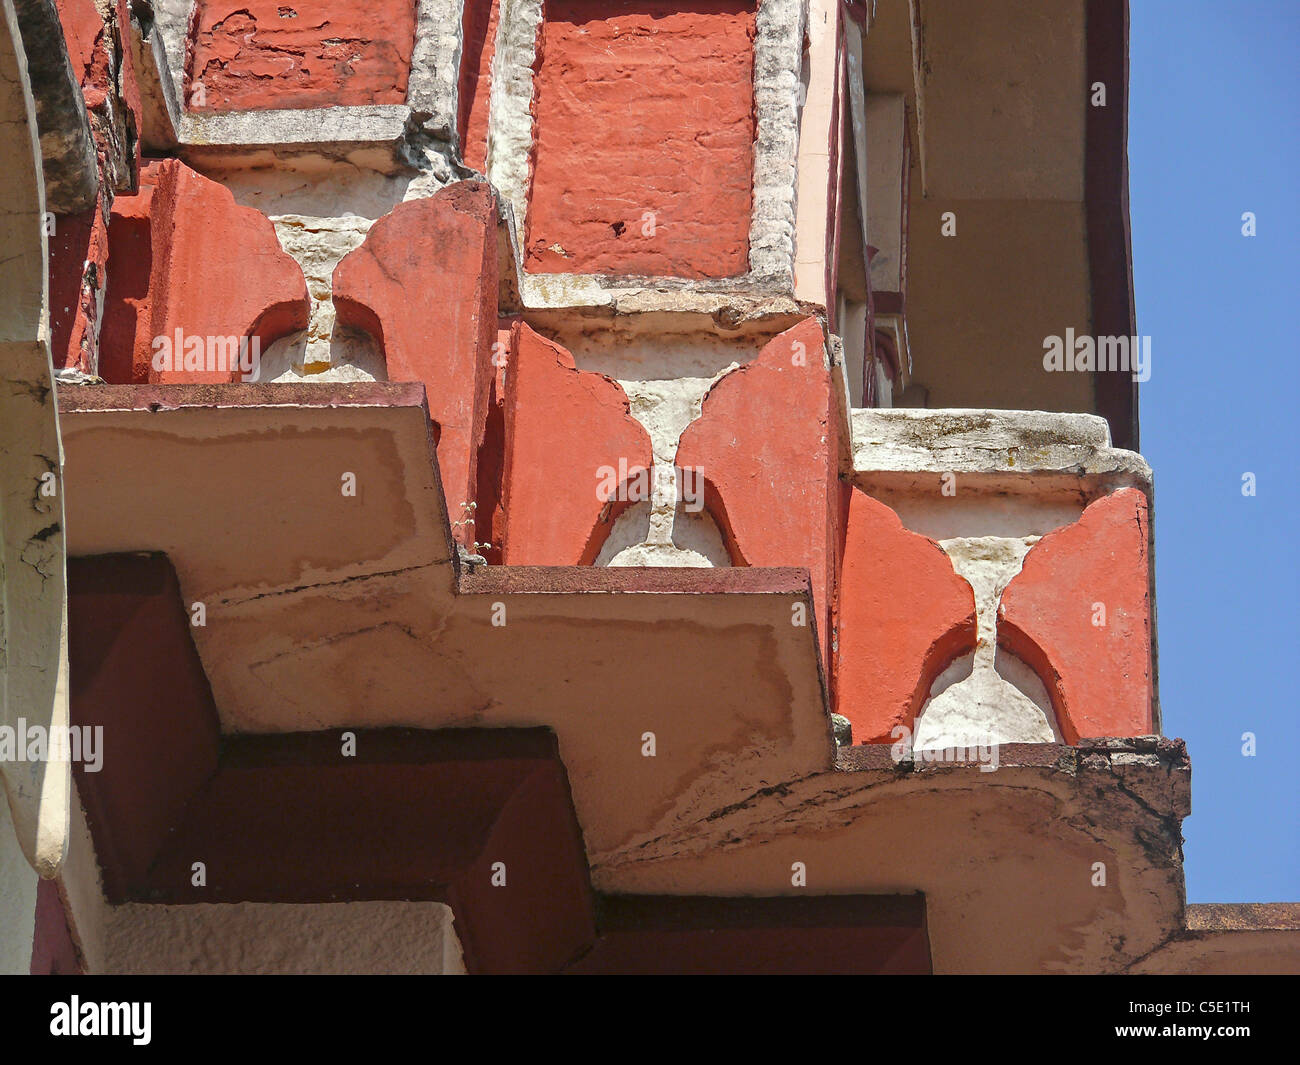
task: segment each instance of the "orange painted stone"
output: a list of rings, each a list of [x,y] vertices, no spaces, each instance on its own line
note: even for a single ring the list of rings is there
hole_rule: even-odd
[[[715,382],[704,399],[701,416],[681,434],[675,463],[685,476],[697,476],[703,480],[705,506],[720,528],[734,566],[807,566],[811,575],[824,660],[829,663],[831,624],[843,492],[838,477],[839,432],[834,416],[830,374],[825,365],[822,329],[811,317],[772,339],[754,360]]]
[[[500,0],[465,0],[462,19],[462,48],[458,95],[458,130],[463,161],[470,168],[485,173],[493,60],[500,13]]]
[[[674,0],[548,0],[539,37],[537,73],[534,82],[534,162],[527,218],[525,267],[532,272],[630,274],[707,278],[738,276],[747,272],[753,172],[755,3],[751,0],[703,0],[684,6]]]
[[[123,106],[127,138],[136,142],[127,146],[131,149],[130,169],[134,171],[140,163],[140,146],[136,135],[141,128],[141,99],[129,39],[132,14],[128,0],[110,0],[106,4],[91,0],[55,0],[74,77],[78,80],[91,121],[92,135],[101,154],[101,174],[105,156],[113,151],[108,126],[113,124],[111,114],[115,106]]]
[[[840,586],[840,619],[836,710],[851,721],[855,743],[891,743],[898,738],[890,734],[898,725],[910,729],[936,678],[957,658],[974,650],[978,632],[973,588],[953,570],[950,559],[934,540],[906,529],[896,513],[889,507],[855,488],[851,494]]]
[[[341,260],[333,273],[333,299],[338,324],[363,329],[375,338],[384,353],[389,381],[418,381],[425,385],[431,418],[435,421],[439,467],[451,521],[461,521],[464,503],[473,501],[478,448],[482,440],[492,375],[491,355],[497,332],[496,304],[498,281],[496,210],[492,190],[483,182],[459,182],[429,197],[402,203],[372,226],[363,244]],[[457,534],[462,543],[473,542],[472,528],[461,525]]]
[[[103,207],[104,193],[101,189],[94,206],[83,212],[58,217],[49,241],[48,277],[52,358],[55,369],[71,368],[87,373],[96,373],[98,340],[96,322],[99,314],[98,295],[106,276],[109,253],[108,225]]]
[[[83,211],[58,217],[49,238],[49,282],[51,343],[54,368],[99,374],[100,316],[108,270],[110,206],[114,192],[129,193],[136,189],[139,166],[140,98],[129,41],[121,36],[129,32],[130,14],[126,0],[113,0],[102,8],[93,0],[55,0],[72,73],[81,89],[96,150],[99,188],[94,205]]]
[[[103,67],[106,76],[107,52],[102,46],[101,38],[105,31],[105,23],[94,0],[54,0],[67,47],[70,64],[79,84],[97,84],[102,92],[110,88],[107,77],[99,77],[97,68]]]
[[[215,111],[309,108],[403,103],[406,97],[414,38],[414,0],[370,0],[367,4],[335,0],[199,0],[192,15],[186,60],[186,99],[189,109]]]
[[[589,565],[596,559],[618,516],[636,501],[637,483],[648,489],[654,464],[651,440],[643,427],[630,414],[629,400],[618,383],[605,375],[578,370],[571,353],[519,322],[512,330],[512,348],[505,374],[505,471],[502,500],[506,523],[503,558],[506,565]]]
[[[1048,534],[1028,552],[1021,570],[1002,594],[998,617],[998,643],[1032,667],[1048,689],[1065,741],[1075,743],[1081,738],[1142,736],[1153,732],[1148,503],[1141,491],[1127,487],[1090,504],[1077,522]]]
[[[307,327],[309,303],[305,279],[296,261],[281,249],[273,224],[258,210],[238,205],[227,188],[200,175],[176,159],[151,162],[141,172],[140,193],[115,200],[109,228],[108,284],[100,343],[100,375],[110,383],[222,383],[248,377],[239,367],[228,369],[231,341],[256,338],[263,352],[273,340]],[[202,340],[202,357],[190,344]]]

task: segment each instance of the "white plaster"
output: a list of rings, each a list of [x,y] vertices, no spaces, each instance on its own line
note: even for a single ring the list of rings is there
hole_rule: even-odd
[[[407,103],[415,114],[422,117],[425,132],[450,142],[456,135],[460,63],[462,48],[463,0],[418,0],[415,33],[408,84]]]
[[[141,24],[132,18],[130,30],[130,45],[140,93],[142,127],[140,131],[142,147],[148,151],[169,151],[177,145],[177,125],[180,107],[176,97],[176,81],[172,75],[163,35],[153,26],[147,40],[143,38]],[[159,5],[155,5],[155,16],[159,11]]]
[[[74,782],[68,852],[60,877],[62,892],[66,901],[71,931],[84,960],[87,973],[104,972],[105,958],[105,929],[109,908],[104,896],[101,873],[88,823]]]
[[[893,407],[893,382],[881,360],[876,360],[873,365],[876,387],[876,407],[880,409],[888,409]]]
[[[385,361],[372,338],[361,330],[341,328],[335,325],[323,345],[312,351],[310,332],[302,331],[277,339],[262,354],[258,381],[274,383],[342,383],[364,381],[384,381],[388,379]]]
[[[804,0],[759,0],[754,55],[754,103],[757,120],[754,165],[753,204],[750,233],[750,276],[779,283],[783,289],[791,287],[794,281],[796,172],[799,147],[799,96],[804,35]]]
[[[529,177],[529,156],[533,139],[533,118],[531,111],[533,92],[533,68],[536,58],[536,41],[542,18],[542,0],[500,0],[500,11],[493,59],[489,106],[489,124],[486,168],[488,177],[512,207],[517,244],[522,249]]]
[[[382,373],[383,359],[363,332],[338,329],[332,297],[332,274],[340,260],[363,243],[372,222],[356,216],[326,218],[289,214],[272,217],[282,248],[295,259],[303,270],[311,303],[308,329],[304,333],[276,342],[264,354],[262,380],[282,379],[276,370],[282,362],[289,361],[297,373],[319,374],[324,366],[352,364],[366,375],[341,379],[348,380],[387,379]]]
[[[380,167],[369,165],[375,161],[363,156],[350,160],[335,160],[299,156],[280,158],[269,152],[249,156],[238,165],[203,166],[204,175],[226,186],[239,204],[262,211],[269,216],[299,215],[311,218],[336,218],[353,217],[373,221],[385,215],[405,199],[416,198],[409,193],[420,175],[413,172],[387,173]]]
[[[844,39],[847,67],[848,99],[850,126],[855,165],[855,186],[851,193],[857,195],[858,219],[864,246],[872,245],[870,223],[869,169],[876,161],[868,145],[864,77],[863,40],[866,30],[851,18],[844,21]]]
[[[359,146],[397,146],[407,132],[411,111],[404,103],[303,109],[230,111],[226,112],[184,111],[180,117],[180,141],[183,148],[230,149],[270,146],[278,148],[336,146],[344,150]]]
[[[868,225],[867,166],[872,159],[867,149],[866,103],[863,85],[862,39],[865,32],[852,17],[844,19],[844,47],[848,78],[849,137],[853,139],[853,157],[855,165],[854,186],[848,193],[858,197],[858,224],[862,231],[862,247],[871,243]]]
[[[897,511],[907,528],[939,540],[960,537],[1043,535],[1077,520],[1091,500],[1119,487],[1133,485],[1150,495],[1150,470],[1139,454],[1111,448],[1106,420],[1093,415],[1016,411],[895,408],[852,411],[855,484]]]
[[[68,725],[65,555],[61,441],[50,351],[44,190],[36,118],[24,51],[14,10],[8,2],[0,4],[0,158],[5,159],[0,178],[0,354],[0,469],[0,725],[14,726],[19,718],[44,727]],[[67,762],[0,762],[0,773],[8,806],[6,819],[30,865],[45,877],[56,874],[66,848],[71,771]],[[50,476],[57,491],[51,496],[40,491]]]
[[[1096,415],[1003,410],[894,408],[852,411],[854,481],[873,495],[878,487],[915,488],[936,485],[939,474],[955,473],[958,485],[965,483],[986,492],[1002,491],[1041,494],[1062,489],[1093,498],[1121,487],[1135,486],[1151,497],[1151,470],[1139,454],[1111,447],[1107,422]]]
[[[1016,680],[1030,688],[1038,698],[1037,702],[999,672],[1000,656],[997,649],[996,614],[1003,589],[1020,570],[1024,558],[1039,536],[953,538],[940,542],[958,574],[970,583],[975,595],[978,623],[978,642],[973,656],[954,664],[933,684],[931,695],[918,715],[913,749],[964,747],[990,743],[1035,742],[1060,742],[1060,734],[1041,685],[1027,667],[1010,667]]]
[[[0,975],[28,974],[30,970],[34,931],[35,908],[38,877],[26,858],[19,843],[7,803],[0,797]]]
[[[166,74],[170,79],[169,103],[177,107],[177,114],[173,114],[173,123],[178,126],[179,103],[184,100],[185,45],[190,15],[193,5],[192,0],[153,0],[152,6],[155,23],[155,31],[160,38],[166,61]]]
[[[285,904],[251,903],[172,906],[132,904],[111,908],[108,924],[108,954],[106,972],[114,974],[266,974],[371,975],[458,974],[466,971],[450,908],[437,902],[374,901],[324,904]]]
[[[899,376],[898,387],[901,389],[906,387],[910,380],[913,369],[906,320],[903,315],[877,315],[874,319],[874,325],[877,332],[883,332],[893,340],[899,364]]]
[[[720,532],[706,511],[691,512],[678,503],[679,489],[673,468],[681,434],[701,413],[704,396],[716,380],[757,355],[755,341],[728,341],[705,334],[643,334],[606,331],[563,338],[579,369],[605,374],[618,382],[628,396],[631,413],[650,434],[656,468],[650,505],[636,504],[622,514],[597,560],[597,565],[726,566],[730,563]],[[702,485],[685,485],[685,495],[702,492]]]
[[[927,494],[908,491],[876,490],[871,493],[875,498],[894,509],[907,529],[940,541],[951,538],[995,536],[1016,537],[1031,535],[1040,536],[1078,520],[1084,509],[1084,502],[1078,498],[1056,498],[1049,496],[985,494],[965,484],[959,474],[954,481],[956,495],[950,497],[942,494],[942,485],[937,475],[933,480],[933,490]]]

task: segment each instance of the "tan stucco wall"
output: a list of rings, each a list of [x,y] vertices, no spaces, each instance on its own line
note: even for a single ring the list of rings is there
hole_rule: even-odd
[[[452,926],[452,911],[445,905],[432,902],[360,902],[312,905],[250,903],[179,906],[127,905],[110,909],[107,924],[108,957],[105,972],[119,974],[161,973],[212,974],[462,974],[464,969],[460,945]]]
[[[914,169],[909,235],[908,323],[915,382],[929,390],[927,406],[1094,412],[1093,375],[1080,372],[1048,372],[1043,369],[1044,337],[1063,336],[1068,327],[1083,335],[1091,330],[1090,290],[1083,203],[1053,202],[921,199]],[[943,214],[950,211],[956,215],[956,236],[942,236]]]

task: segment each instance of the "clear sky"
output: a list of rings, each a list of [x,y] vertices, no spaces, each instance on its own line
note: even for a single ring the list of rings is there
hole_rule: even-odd
[[[1165,735],[1185,737],[1192,760],[1192,814],[1183,824],[1189,902],[1300,901],[1300,586],[1297,440],[1300,435],[1299,242],[1300,0],[1131,0],[1130,191],[1138,330],[1152,340],[1152,376],[1141,388],[1141,450],[1154,469],[1160,697]],[[1242,214],[1256,215],[1257,236],[1242,236]],[[1258,481],[1254,498],[1242,494],[1242,476],[1249,471]],[[1256,736],[1256,755],[1243,756],[1243,734]]]

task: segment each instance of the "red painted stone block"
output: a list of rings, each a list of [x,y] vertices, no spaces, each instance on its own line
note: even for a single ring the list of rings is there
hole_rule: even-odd
[[[577,370],[571,353],[519,322],[512,332],[512,349],[505,375],[505,472],[503,490],[506,525],[503,558],[506,565],[587,565],[593,563],[620,513],[633,504],[627,484],[643,469],[648,482],[653,462],[652,443],[644,428],[631,416],[629,400],[617,382],[601,374]],[[610,493],[601,492],[611,470],[630,475]]]
[[[135,76],[135,61],[130,47],[131,15],[128,0],[111,0],[106,4],[90,0],[55,0],[73,72],[81,88],[99,156],[100,174],[113,168],[104,158],[126,150],[130,159],[122,159],[131,175],[124,187],[135,190],[135,173],[140,163],[140,88]],[[121,137],[128,143],[113,143]]]
[[[465,0],[462,24],[462,50],[458,100],[458,129],[462,158],[466,166],[485,173],[492,68],[499,18],[500,0]]]
[[[976,609],[972,587],[955,572],[947,555],[934,540],[906,529],[893,509],[855,488],[850,501],[840,592],[837,712],[851,720],[854,740],[863,743],[893,743],[892,730],[901,725],[910,729],[936,678],[957,658],[975,649],[977,634]]]
[[[822,329],[811,317],[771,340],[754,360],[716,382],[704,399],[701,416],[682,433],[676,456],[677,467],[703,479],[705,507],[718,524],[734,565],[769,566],[807,565],[811,573],[824,659],[828,663],[842,499],[838,475],[839,438],[830,375],[825,366]]]
[[[72,368],[91,374],[96,370],[98,295],[106,277],[109,252],[108,225],[103,207],[102,189],[95,205],[85,212],[57,217],[49,242],[49,300],[52,355],[55,369]]]
[[[114,203],[109,230],[108,286],[101,336],[100,375],[110,383],[217,383],[241,380],[246,374],[216,368],[220,359],[228,363],[226,345],[214,346],[216,338],[257,338],[262,350],[276,339],[307,327],[309,303],[305,279],[296,261],[281,249],[272,223],[262,212],[236,204],[229,189],[196,173],[176,159],[150,162],[141,172],[141,187],[138,195],[119,197]],[[176,347],[178,329],[184,346],[196,336],[204,341],[203,369],[163,364],[160,357]],[[165,337],[167,348],[154,342]]]
[[[344,0],[199,0],[191,19],[186,55],[186,102],[191,110],[220,111],[393,104],[405,102],[414,38],[415,0],[373,0],[363,5]]]
[[[102,48],[105,25],[94,0],[54,0],[63,31],[74,76],[83,87],[97,84],[102,92],[109,87],[107,76],[107,54]]]
[[[631,274],[707,278],[738,276],[747,272],[755,127],[753,89],[755,6],[752,0],[704,0],[685,6],[673,0],[549,0],[539,38],[539,65],[534,84],[534,163],[527,221],[525,268],[533,272]]]
[[[424,383],[431,416],[437,427],[437,454],[448,510],[453,522],[462,519],[462,504],[471,501],[476,478],[477,450],[482,440],[492,375],[492,346],[497,337],[496,303],[498,282],[496,207],[490,187],[481,182],[463,182],[447,187],[431,197],[402,203],[372,226],[363,244],[340,261],[333,274],[333,300],[339,325],[362,328],[374,337],[384,352],[389,380]],[[458,531],[461,542],[472,542],[472,530],[463,526]]]
[[[1128,487],[1090,504],[1078,521],[1048,534],[1028,552],[1021,571],[1004,590],[999,607],[998,643],[1032,667],[1046,685],[1066,742],[1075,743],[1082,737],[1126,737],[1153,733],[1152,626],[1150,593],[1148,504],[1142,492]]]
[[[221,737],[217,708],[193,638],[191,621],[174,567],[164,555],[133,553],[68,559],[68,651],[71,725],[102,730],[101,771],[90,772],[84,762],[74,762],[73,770],[103,875],[106,899],[114,905],[135,897],[148,880],[151,863],[196,794],[217,769]]]

